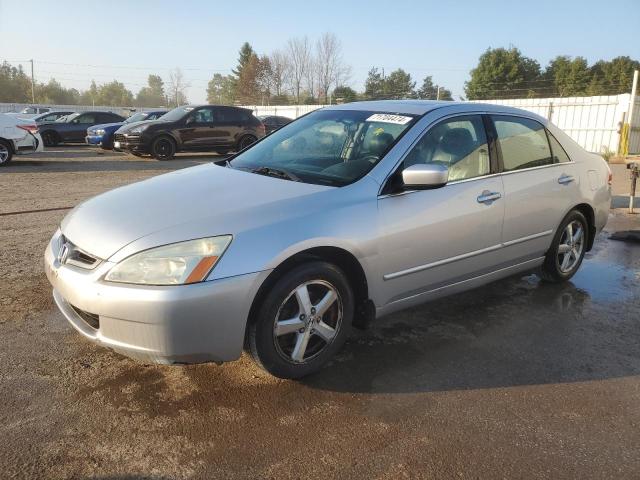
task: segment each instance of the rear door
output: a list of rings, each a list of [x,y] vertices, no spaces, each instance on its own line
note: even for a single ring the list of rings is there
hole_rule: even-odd
[[[499,264],[504,206],[502,181],[497,172],[497,158],[489,153],[492,140],[487,138],[484,118],[480,115],[463,115],[449,117],[433,126],[421,137],[404,158],[397,172],[411,165],[422,163],[438,163],[449,167],[449,182],[443,187],[431,190],[414,191],[380,196],[378,202],[382,247],[381,263],[383,271],[383,305],[400,299],[441,288],[491,271]]]
[[[221,145],[230,147],[235,145],[237,141],[245,130],[247,126],[249,118],[249,113],[242,109],[230,107],[218,107],[219,115],[217,116],[218,120],[218,139]]]
[[[579,177],[574,164],[554,138],[550,144],[550,135],[541,123],[529,118],[506,115],[491,115],[497,138],[497,145],[503,172],[502,176],[505,190],[505,218],[503,230],[504,256],[508,262],[517,263],[529,259],[543,256],[550,245],[554,234],[566,212],[579,201]]]

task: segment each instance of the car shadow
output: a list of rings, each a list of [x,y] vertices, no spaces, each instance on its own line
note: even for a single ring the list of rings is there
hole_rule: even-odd
[[[511,387],[521,385],[535,385],[608,379],[640,374],[640,334],[632,310],[640,311],[640,289],[636,272],[614,265],[586,262],[573,281],[561,285],[543,283],[534,276],[504,280],[469,292],[442,299],[377,320],[369,330],[356,333],[328,368],[302,381],[308,387],[330,391],[360,393],[410,393]],[[612,306],[626,302],[628,311],[611,315]]]

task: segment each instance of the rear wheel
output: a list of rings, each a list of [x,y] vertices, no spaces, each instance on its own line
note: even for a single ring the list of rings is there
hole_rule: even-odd
[[[54,131],[46,131],[42,133],[42,137],[44,145],[48,147],[53,147],[57,146],[60,142],[60,139],[58,134]]]
[[[153,141],[151,151],[153,157],[159,160],[167,160],[171,159],[175,156],[176,150],[176,145],[174,140],[168,137],[159,137]]]
[[[583,260],[586,250],[588,232],[589,232],[587,220],[581,212],[577,210],[572,210],[564,219],[555,235],[554,239],[550,248],[546,255],[544,263],[540,270],[539,275],[543,280],[556,283],[568,280],[577,272]]]
[[[283,276],[270,290],[257,310],[259,316],[249,326],[248,339],[251,353],[255,361],[271,374],[281,378],[299,378],[320,370],[342,346],[346,340],[351,329],[354,309],[353,292],[344,273],[334,265],[325,262],[317,261],[298,266]]]
[[[246,148],[252,144],[257,140],[257,138],[251,135],[246,135],[242,137],[238,143],[237,150],[238,151],[242,150]]]
[[[0,166],[9,163],[12,159],[13,155],[13,151],[11,145],[6,141],[0,139]]]

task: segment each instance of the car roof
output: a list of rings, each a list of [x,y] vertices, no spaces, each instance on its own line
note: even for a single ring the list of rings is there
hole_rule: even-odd
[[[344,104],[327,106],[326,109],[333,110],[346,110],[373,111],[389,113],[416,115],[423,115],[431,111],[438,109],[452,110],[456,113],[486,111],[486,112],[512,114],[534,118],[546,124],[547,119],[531,112],[517,108],[501,105],[485,103],[450,101],[418,100],[374,100],[348,103]]]

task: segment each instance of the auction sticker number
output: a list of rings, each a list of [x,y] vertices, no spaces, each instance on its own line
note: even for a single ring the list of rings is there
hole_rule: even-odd
[[[371,122],[376,122],[389,123],[403,125],[407,123],[412,120],[412,117],[390,114],[373,114],[365,120]]]

